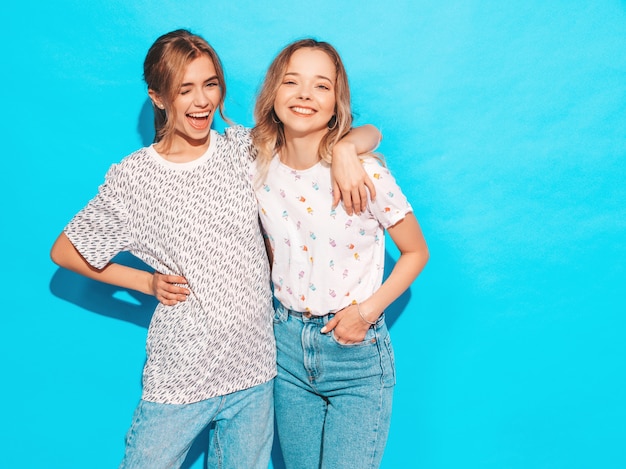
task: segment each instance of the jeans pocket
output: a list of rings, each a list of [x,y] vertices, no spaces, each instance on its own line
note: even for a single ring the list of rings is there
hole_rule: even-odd
[[[334,330],[330,332],[330,336],[335,344],[341,348],[355,348],[369,346],[376,344],[377,338],[376,332],[373,328],[369,328],[364,339],[360,342],[353,343],[347,344],[340,342],[337,338]]]
[[[285,308],[280,304],[279,304],[275,307],[273,321],[274,325],[280,324],[286,322],[288,318],[288,310]]]
[[[360,342],[349,344],[342,343],[335,337],[334,330],[329,334],[335,343],[339,346],[348,348],[361,347],[369,345],[374,345],[378,341],[388,337],[388,332],[385,321],[385,316],[383,313],[376,321],[374,325],[368,329],[365,338]]]

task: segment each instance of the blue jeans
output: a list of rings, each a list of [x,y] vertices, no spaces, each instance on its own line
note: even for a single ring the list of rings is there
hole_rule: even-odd
[[[321,334],[320,330],[332,316],[317,317],[291,311],[279,304],[276,310],[274,325],[277,348],[278,375],[275,379],[275,407],[278,436],[287,469],[354,469],[379,468],[386,443],[390,424],[393,390],[395,383],[394,359],[389,334],[382,316],[368,332],[364,341],[358,344],[344,345],[337,342],[333,333]]]
[[[209,445],[208,460],[208,468],[234,468],[267,469],[270,458],[273,436],[273,380],[248,389],[190,404],[181,405],[156,403],[141,400],[135,411],[132,423],[126,438],[126,452],[119,469],[153,469],[180,468],[195,438],[210,424],[214,427]]]

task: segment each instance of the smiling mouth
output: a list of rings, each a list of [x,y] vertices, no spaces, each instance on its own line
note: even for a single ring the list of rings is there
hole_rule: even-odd
[[[310,108],[306,108],[295,106],[290,108],[292,109],[291,110],[298,114],[307,115],[311,115],[315,113],[316,111]]]
[[[185,114],[192,127],[199,130],[204,130],[209,125],[210,121],[211,113],[207,111],[208,112],[195,113],[191,113]]]

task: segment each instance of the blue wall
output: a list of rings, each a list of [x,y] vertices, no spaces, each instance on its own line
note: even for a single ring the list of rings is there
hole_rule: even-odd
[[[141,77],[143,56],[157,35],[184,26],[207,37],[223,58],[229,87],[226,111],[237,122],[251,126],[253,96],[272,57],[286,42],[309,35],[332,42],[344,57],[351,80],[357,123],[375,123],[385,134],[381,150],[411,200],[431,248],[431,261],[421,277],[390,311],[398,374],[392,429],[383,467],[437,469],[626,468],[626,295],[626,1],[386,1],[255,2],[64,0],[2,6],[2,132],[4,169],[0,184],[5,245],[0,344],[3,401],[1,468],[115,468],[123,452],[123,438],[139,396],[146,330],[153,300],[82,279],[53,265],[47,256],[51,244],[70,217],[92,197],[110,164],[151,140],[151,115]],[[201,446],[196,447],[185,467],[202,468]],[[390,262],[398,256],[390,247]]]

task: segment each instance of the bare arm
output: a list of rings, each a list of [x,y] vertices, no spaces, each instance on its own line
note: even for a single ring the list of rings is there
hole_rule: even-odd
[[[420,227],[414,214],[408,213],[406,217],[388,230],[390,236],[400,251],[400,256],[388,278],[374,294],[357,306],[352,305],[341,310],[330,320],[321,332],[326,333],[334,329],[336,338],[342,343],[357,343],[363,340],[370,325],[378,319],[384,310],[404,292],[418,276],[428,261],[429,255],[428,249]]]
[[[368,124],[363,126],[354,128],[341,140],[334,146],[331,170],[333,185],[333,207],[337,206],[342,199],[346,211],[350,216],[354,212],[360,214],[367,207],[367,193],[366,188],[368,189],[372,200],[374,200],[376,193],[373,183],[362,167],[358,155],[374,151],[378,146],[383,137],[376,127]]]
[[[84,259],[65,234],[61,233],[53,245],[50,253],[52,261],[60,266],[95,280],[124,288],[138,291],[142,293],[155,296],[161,302],[165,304],[174,304],[180,300],[181,293],[173,293],[163,287],[163,283],[186,283],[184,278],[175,276],[156,275],[147,271],[115,263],[110,263],[102,269],[97,269],[92,266]],[[187,290],[173,285],[178,290]]]

